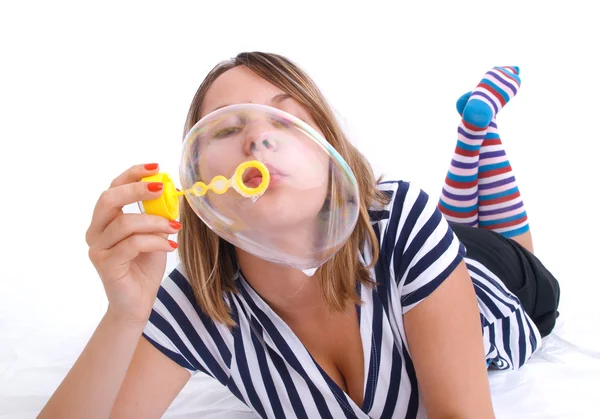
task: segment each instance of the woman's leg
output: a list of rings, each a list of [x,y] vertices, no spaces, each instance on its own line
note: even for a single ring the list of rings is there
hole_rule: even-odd
[[[499,136],[495,116],[500,107],[493,108],[495,103],[487,99],[477,104],[481,108],[488,107],[487,114],[484,109],[479,115],[492,115],[485,128],[483,138],[477,149],[477,180],[476,184],[477,204],[475,209],[477,216],[476,228],[472,228],[448,211],[448,203],[454,186],[448,181],[456,171],[455,161],[461,162],[460,142],[452,162],[440,200],[439,207],[451,224],[457,236],[465,246],[470,258],[480,263],[496,276],[520,301],[522,310],[533,320],[542,337],[548,335],[552,330],[558,316],[558,307],[560,296],[560,288],[557,280],[543,265],[533,253],[533,249],[527,216],[516,182],[514,174]],[[463,119],[469,122],[468,103],[482,93],[470,92],[457,101],[457,108]],[[498,345],[507,346],[503,340],[509,334],[494,334]],[[513,85],[512,96],[517,93],[520,82]],[[523,333],[521,327],[511,336],[517,336]],[[460,206],[461,200],[454,200],[453,205]],[[479,288],[475,288],[478,295],[484,291]],[[514,75],[518,75],[517,68]]]
[[[457,103],[457,109],[462,117],[458,130],[459,137],[439,203],[439,208],[450,222],[493,230],[516,241],[532,252],[533,248],[527,217],[514,175],[499,136],[495,119],[498,111],[517,93],[520,83],[518,67],[494,67],[483,79],[474,91],[462,96]]]
[[[523,201],[519,191],[515,176],[499,134],[495,117],[487,128],[486,135],[481,145],[478,166],[478,197],[479,227],[495,231],[508,238],[514,240],[533,253],[533,243],[527,215]],[[467,93],[460,98],[457,103],[457,110],[461,113],[472,93]]]
[[[488,126],[482,128],[475,125],[468,118],[463,116],[458,127],[458,138],[454,153],[445,180],[438,206],[448,221],[467,226],[477,227],[479,222],[478,203],[478,165],[481,146]]]
[[[498,132],[497,125],[495,119],[491,122],[481,147],[478,176],[479,198],[478,202],[480,222],[479,227],[495,231],[516,241],[528,250],[533,253],[533,244],[526,210],[514,174]]]

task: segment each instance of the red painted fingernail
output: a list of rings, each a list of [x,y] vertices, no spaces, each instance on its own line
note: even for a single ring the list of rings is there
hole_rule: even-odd
[[[176,249],[178,246],[179,245],[175,242],[171,240],[168,240],[170,245],[173,249]]]
[[[150,164],[145,164],[144,167],[146,170],[151,171],[156,170],[158,167],[158,163],[148,163]]]
[[[148,190],[152,192],[158,192],[162,190],[163,188],[163,184],[159,182],[149,182],[147,186]]]
[[[169,223],[172,228],[176,229],[180,229],[182,226],[182,224],[174,220],[170,220]]]

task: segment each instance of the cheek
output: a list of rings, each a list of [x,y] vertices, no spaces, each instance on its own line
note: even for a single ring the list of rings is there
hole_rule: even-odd
[[[317,149],[318,146],[304,143],[295,143],[287,146],[284,152],[279,155],[278,162],[285,171],[294,179],[294,183],[300,188],[315,188],[323,184],[327,184],[328,171],[329,167],[329,158],[325,152],[321,149]]]
[[[220,175],[229,178],[232,176],[237,166],[243,159],[240,155],[239,144],[237,148],[233,142],[221,141],[213,141],[202,147],[201,155],[199,160],[200,168],[199,166],[200,180],[208,184],[214,177]]]
[[[317,216],[321,211],[329,194],[329,189],[330,185],[329,176],[328,160],[322,161],[317,164],[307,165],[303,171],[302,180],[298,188],[290,189],[287,201],[288,211],[296,213],[302,218],[306,217],[311,218]]]

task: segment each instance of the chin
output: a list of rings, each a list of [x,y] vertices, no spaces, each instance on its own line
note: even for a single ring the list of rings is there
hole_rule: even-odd
[[[269,206],[267,200],[263,200],[261,208],[255,208],[252,212],[248,214],[247,222],[259,228],[272,229],[281,229],[281,233],[285,233],[286,229],[310,228],[319,218],[319,209],[311,208],[303,208],[296,206],[286,208],[281,206],[277,209],[273,209],[273,207]]]

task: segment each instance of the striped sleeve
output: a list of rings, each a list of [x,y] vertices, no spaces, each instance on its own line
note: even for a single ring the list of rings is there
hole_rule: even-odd
[[[437,201],[431,198],[421,189],[407,182],[396,183],[397,187],[390,203],[387,231],[383,240],[388,242],[386,248],[393,249],[390,259],[391,277],[395,279],[401,299],[402,313],[406,313],[431,294],[454,270],[463,259],[466,251],[437,207]]]
[[[507,289],[503,282],[484,266],[480,263],[467,257],[466,262],[475,289],[481,318],[486,359],[496,369],[519,369],[541,346],[541,336],[536,326],[524,310],[518,298]]]
[[[201,311],[195,299],[191,285],[182,273],[182,268],[178,267],[171,272],[163,281],[160,287],[147,324],[143,333],[144,337],[161,352],[193,375],[199,371],[207,374],[218,380],[225,386],[229,376],[229,370],[231,363],[233,341],[231,333],[226,326],[214,322]]]

